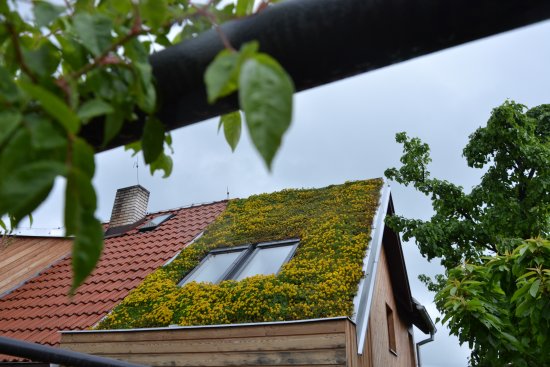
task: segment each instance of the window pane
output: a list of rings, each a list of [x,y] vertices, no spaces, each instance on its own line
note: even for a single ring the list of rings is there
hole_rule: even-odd
[[[235,279],[240,280],[247,277],[259,274],[273,274],[277,273],[292,250],[294,246],[294,243],[286,246],[268,247],[260,247],[255,250],[250,261],[245,266],[237,275]]]
[[[185,283],[191,282],[191,281],[216,283],[220,278],[233,264],[240,255],[242,254],[243,250],[223,253],[210,254],[200,266],[190,277],[186,279]]]

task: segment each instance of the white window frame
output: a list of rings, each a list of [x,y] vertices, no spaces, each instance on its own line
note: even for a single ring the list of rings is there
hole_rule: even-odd
[[[241,251],[243,251],[231,264],[213,284],[217,284],[224,280],[236,279],[246,266],[253,258],[255,254],[263,249],[268,248],[288,246],[292,246],[292,247],[281,266],[287,263],[294,255],[299,243],[299,239],[294,238],[285,240],[251,244],[242,246],[230,247],[215,249],[210,251],[197,266],[178,283],[179,287],[185,285],[193,275],[196,272],[208,261],[209,257],[219,254]],[[279,269],[276,274],[281,270]]]

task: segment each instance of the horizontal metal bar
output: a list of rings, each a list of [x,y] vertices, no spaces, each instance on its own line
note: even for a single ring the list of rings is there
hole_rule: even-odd
[[[258,40],[262,51],[274,56],[290,74],[298,91],[307,89],[491,35],[550,18],[550,1],[544,0],[286,0],[250,17],[225,23],[221,28],[235,48],[250,40]],[[158,115],[169,130],[170,130],[238,109],[237,96],[231,96],[213,105],[207,103],[203,77],[206,67],[223,47],[217,32],[209,31],[150,56],[161,105]],[[111,144],[109,148],[135,141],[141,136],[143,120],[125,124],[120,135]],[[86,139],[98,148],[101,144],[103,133],[102,123],[84,126],[83,133]]]
[[[11,338],[0,336],[0,353],[32,360],[33,361],[51,363],[70,366],[97,367],[111,366],[114,367],[143,367],[143,365],[133,364],[128,362],[76,352],[29,342]]]

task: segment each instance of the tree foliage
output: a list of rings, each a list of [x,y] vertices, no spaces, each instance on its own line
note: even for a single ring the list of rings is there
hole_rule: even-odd
[[[259,45],[253,41],[236,51],[218,26],[224,21],[253,13],[254,0],[237,0],[235,4],[213,0],[205,4],[174,0],[107,1],[87,0],[66,1],[62,4],[45,1],[32,1],[31,14],[19,11],[17,1],[0,0],[0,220],[0,225],[6,231],[13,228],[48,196],[57,177],[64,177],[66,181],[64,217],[67,236],[75,235],[73,250],[74,291],[93,269],[101,253],[103,232],[102,225],[95,216],[96,196],[92,181],[95,169],[94,149],[81,135],[83,126],[104,123],[103,147],[107,145],[120,131],[123,125],[136,120],[138,113],[146,117],[141,140],[127,146],[137,154],[140,150],[152,173],[158,170],[168,176],[172,169],[172,161],[166,151],[171,149],[171,137],[155,114],[157,104],[154,80],[148,58],[152,51],[195,36],[204,30],[216,28],[226,48],[211,64],[205,76],[209,102],[240,90],[239,98],[252,139],[269,168],[291,119],[293,86],[291,79],[274,59],[258,51]],[[240,137],[241,115],[237,112],[221,118],[227,140],[234,151]],[[257,11],[268,5],[268,1],[263,1]],[[176,36],[170,39],[175,29],[179,29]]]
[[[430,197],[435,214],[427,221],[396,216],[386,219],[389,225],[402,233],[405,241],[414,238],[423,256],[429,259],[439,258],[447,273],[438,277],[435,283],[425,278],[431,289],[437,291],[436,303],[452,333],[458,336],[461,342],[468,342],[472,349],[471,364],[482,366],[503,365],[532,366],[547,365],[550,361],[548,351],[550,344],[550,243],[547,239],[550,232],[550,105],[542,105],[528,110],[523,105],[508,101],[493,110],[486,126],[475,130],[463,151],[469,167],[486,169],[480,182],[467,194],[461,186],[431,177],[428,167],[430,162],[429,147],[417,138],[410,138],[404,133],[397,134],[396,140],[403,145],[402,167],[385,170],[386,177],[405,185],[413,185],[417,190]]]

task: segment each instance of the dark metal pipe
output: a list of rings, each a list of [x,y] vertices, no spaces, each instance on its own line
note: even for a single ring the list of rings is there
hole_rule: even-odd
[[[550,1],[544,0],[287,0],[255,15],[223,24],[222,29],[234,47],[238,48],[243,43],[255,39],[259,41],[261,50],[275,57],[291,75],[298,91],[317,86],[491,35],[550,18]],[[194,39],[188,40],[153,55],[150,59],[156,79],[161,108],[158,115],[170,130],[235,110],[238,106],[236,96],[229,97],[213,105],[207,103],[203,78],[206,67],[223,46],[215,31],[208,31]],[[140,137],[143,123],[139,121],[125,124],[121,135],[112,142],[109,148],[128,143]],[[102,138],[102,124],[89,124],[84,131],[85,138],[99,148]]]
[[[112,366],[113,367],[143,367],[142,365],[134,364],[128,362],[76,352],[47,346],[6,337],[0,336],[0,353],[41,362],[51,363],[69,366],[98,367]]]

